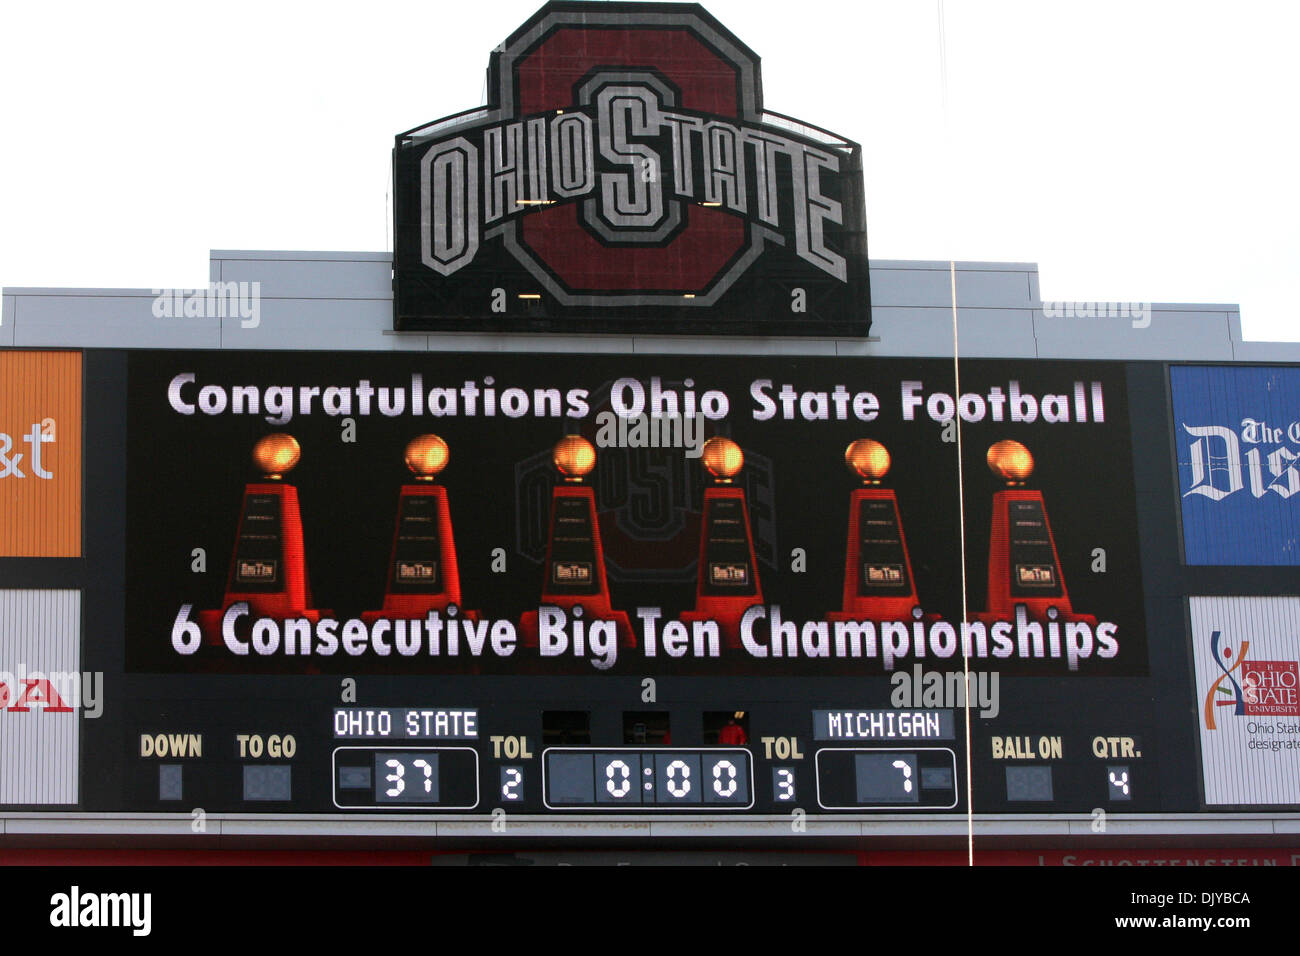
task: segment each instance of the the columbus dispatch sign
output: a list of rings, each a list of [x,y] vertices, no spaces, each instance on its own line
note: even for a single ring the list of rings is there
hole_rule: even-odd
[[[401,133],[394,147],[394,321],[396,330],[542,330],[809,335],[866,335],[871,327],[860,146],[817,127],[764,111],[758,56],[696,4],[560,3],[546,5],[490,54],[488,105]]]
[[[1176,366],[1170,369],[1179,486],[1186,563],[1193,565],[1300,566],[1300,413],[1300,370],[1290,367],[1242,367]]]

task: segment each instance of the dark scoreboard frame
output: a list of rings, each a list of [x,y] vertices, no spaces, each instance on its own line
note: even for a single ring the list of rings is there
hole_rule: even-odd
[[[790,813],[791,807],[831,815],[915,812],[904,806],[821,807],[814,768],[819,750],[861,747],[910,752],[945,747],[953,752],[955,805],[929,813],[965,814],[968,784],[978,814],[1087,814],[1099,807],[1115,813],[1169,814],[1203,812],[1187,607],[1188,595],[1276,594],[1293,585],[1293,572],[1280,568],[1188,568],[1181,559],[1177,480],[1171,431],[1168,362],[1090,363],[1120,370],[1125,385],[1145,633],[1145,671],[1112,676],[1073,673],[1001,675],[1000,716],[988,721],[971,712],[973,780],[966,780],[962,711],[955,711],[956,739],[945,741],[816,741],[811,712],[828,707],[890,709],[890,676],[804,673],[658,674],[658,701],[645,703],[640,673],[486,674],[236,673],[170,673],[127,665],[128,517],[128,402],[105,398],[127,395],[131,351],[85,349],[84,548],[82,559],[4,560],[11,587],[77,587],[82,591],[82,669],[105,673],[105,712],[99,719],[81,718],[80,802],[76,807],[8,806],[7,811],[167,814],[171,813],[326,814],[336,819],[375,816],[374,808],[340,810],[334,800],[333,750],[359,742],[333,738],[329,722],[346,675],[357,679],[357,707],[469,707],[478,711],[479,737],[474,741],[396,740],[374,744],[393,751],[470,746],[477,752],[477,798],[472,807],[384,806],[435,818],[489,815],[499,808],[521,815],[572,816],[572,809],[550,810],[543,790],[541,714],[555,709],[590,712],[591,751],[622,749],[625,713],[666,712],[671,720],[674,750],[703,752],[702,714],[737,709],[748,713],[752,807],[725,811],[729,818]],[[994,736],[1024,742],[1030,748],[1059,735],[1065,756],[1051,763],[1052,799],[1009,799],[1006,767],[1042,764],[989,758]],[[203,758],[168,761],[185,765],[181,800],[161,800],[158,759],[138,756],[139,736],[149,733],[203,733]],[[1130,799],[1113,802],[1106,785],[1106,767],[1120,761],[1094,757],[1089,743],[1097,737],[1134,737],[1142,757],[1127,761],[1133,773]],[[242,766],[292,764],[288,799],[248,798]],[[289,761],[239,755],[236,734],[294,736],[295,755]],[[719,814],[715,805],[693,807],[583,808],[583,813],[619,818]],[[530,758],[493,757],[490,736],[525,737]],[[509,804],[500,799],[501,767],[523,768],[522,798]],[[797,738],[800,756],[764,755],[764,738]],[[774,767],[795,772],[795,799],[777,800]],[[795,359],[773,357],[754,362],[777,370]],[[1294,806],[1251,807],[1250,812],[1293,811]],[[221,353],[218,359],[237,367],[239,353]],[[844,529],[837,524],[826,535],[842,542]],[[371,353],[339,353],[362,364]],[[924,360],[890,359],[901,368]],[[837,497],[853,484],[835,481]]]

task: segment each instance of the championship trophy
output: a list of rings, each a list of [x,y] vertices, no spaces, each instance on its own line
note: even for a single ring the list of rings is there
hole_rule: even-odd
[[[1034,469],[1034,459],[1024,444],[1011,440],[1002,440],[989,447],[986,460],[991,471],[1008,482],[1006,489],[994,493],[989,551],[987,611],[974,615],[979,620],[988,622],[1013,620],[1017,606],[1024,606],[1027,619],[1041,622],[1052,620],[1087,622],[1096,626],[1095,616],[1074,613],[1061,572],[1061,568],[1042,493],[1023,488]]]
[[[884,445],[871,439],[860,439],[849,444],[845,452],[845,462],[851,472],[862,478],[864,486],[852,491],[850,502],[842,610],[828,613],[829,621],[910,620],[920,608],[895,491],[880,486],[891,465],[891,457]]]
[[[702,518],[695,609],[681,613],[681,621],[716,621],[727,648],[740,648],[740,621],[747,610],[763,601],[744,490],[731,484],[744,465],[744,455],[737,443],[717,435],[705,443],[701,451],[701,460],[716,482],[705,491]]]
[[[434,610],[441,613],[454,605],[463,619],[477,620],[477,611],[459,610],[461,597],[457,558],[446,490],[434,481],[449,462],[449,449],[438,435],[426,434],[413,439],[405,448],[405,464],[415,476],[414,482],[403,484],[399,495],[396,526],[390,556],[385,594],[381,610],[362,612],[362,619],[368,623],[381,619],[422,619]]]
[[[615,622],[620,647],[635,648],[636,640],[626,612],[612,608],[593,489],[581,482],[595,467],[596,453],[590,442],[578,435],[566,435],[554,446],[552,460],[563,480],[553,488],[541,605],[562,608],[569,617],[580,616],[582,622],[601,620]],[[520,628],[525,646],[537,646],[539,642],[538,611],[532,610],[521,615]]]
[[[300,459],[300,447],[293,437],[281,432],[260,438],[252,450],[253,463],[264,473],[264,481],[247,483],[243,497],[240,521],[221,609],[199,611],[196,618],[208,644],[222,644],[222,617],[233,603],[247,602],[250,616],[241,619],[245,624],[262,617],[277,619],[304,618],[314,623],[329,613],[311,607],[312,597],[306,567],[302,524],[296,487],[283,481],[283,475],[294,468]]]

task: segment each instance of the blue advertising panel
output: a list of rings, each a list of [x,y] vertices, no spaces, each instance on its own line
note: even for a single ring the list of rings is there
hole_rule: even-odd
[[[1300,367],[1224,367],[1180,366],[1171,368],[1174,425],[1186,564],[1193,565],[1242,565],[1265,566],[1300,565],[1300,415]]]

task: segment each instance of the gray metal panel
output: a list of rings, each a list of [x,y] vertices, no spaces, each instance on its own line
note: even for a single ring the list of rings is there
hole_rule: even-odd
[[[15,346],[124,348],[129,347],[216,348],[220,346],[219,320],[215,318],[158,318],[153,313],[155,296],[148,291],[132,290],[87,295],[79,293],[43,294],[18,293],[13,342]]]
[[[381,837],[501,839],[506,838],[573,837],[694,838],[723,835],[754,838],[789,838],[798,841],[809,836],[839,835],[844,837],[899,838],[935,845],[965,846],[966,818],[960,815],[805,816],[806,831],[795,831],[790,817],[658,819],[576,816],[556,819],[511,815],[503,833],[492,831],[490,818],[385,816],[360,818],[337,815],[207,815],[205,833],[193,834],[190,814],[100,814],[49,812],[0,814],[0,825],[6,835],[118,835],[183,836],[201,841],[215,837],[300,837],[314,841],[326,835],[354,838]],[[1091,815],[976,815],[973,822],[977,839],[1038,837],[1056,846],[1064,838],[1080,837],[1092,851],[1133,847],[1133,839],[1182,838],[1192,847],[1208,836],[1290,835],[1300,831],[1300,819],[1294,814],[1257,815],[1216,813],[1196,814],[1129,815],[1108,813],[1106,834],[1096,833]]]
[[[1159,835],[1164,836],[1213,837],[1259,835],[1270,835],[1275,832],[1272,820],[1266,820],[1221,816],[1202,820],[1190,819],[1128,819],[1121,815],[1107,813],[1106,817],[1107,833],[1113,836],[1124,837]],[[1070,831],[1072,835],[1096,837],[1092,820],[1079,819],[1072,821]]]
[[[764,836],[775,836],[775,831],[790,835],[811,838],[842,837],[861,837],[864,825],[856,820],[806,815],[802,821],[803,831],[796,830],[792,825],[793,817],[782,817],[775,819],[748,819],[705,820],[682,817],[656,820],[650,825],[655,838],[692,838],[743,837],[754,833],[754,823],[758,823]]]
[[[764,338],[734,338],[703,336],[638,336],[633,339],[632,351],[639,354],[743,355],[836,355],[836,339]]]
[[[1227,312],[1219,310],[1200,310],[1179,305],[1152,305],[1149,327],[1135,327],[1131,318],[1048,318],[1040,311],[1034,316],[1039,358],[1083,358],[1141,360],[1232,360],[1233,354]]]
[[[904,306],[952,307],[952,279],[947,262],[937,269],[914,268],[872,269],[870,275],[872,306],[896,307]],[[969,308],[1017,308],[1031,305],[1028,271],[980,270],[972,269],[969,264],[957,263],[956,288],[958,306]]]
[[[603,835],[637,838],[652,837],[652,825],[645,820],[604,818],[542,818],[507,815],[506,834],[533,838],[552,837],[581,837],[590,835],[594,829]],[[480,818],[473,821],[462,820],[458,821],[439,820],[437,826],[439,837],[451,837],[493,839],[497,834],[492,830],[490,818]]]
[[[1011,820],[1005,817],[995,818],[981,818],[977,816],[973,820],[971,828],[976,839],[1005,833],[1010,829],[1022,835],[1049,838],[1058,838],[1068,833],[1071,819],[1063,815],[1047,815],[1039,817],[1015,820],[1011,827],[1007,827]]]
[[[958,260],[956,264],[959,271],[965,270],[987,272],[1015,272],[1036,273],[1038,269],[1037,264],[1020,262],[1000,262],[965,260]],[[871,259],[869,265],[871,269],[900,269],[909,270],[913,269],[948,272],[950,260],[909,260]]]
[[[840,340],[839,355],[952,357],[954,349],[951,306],[942,308],[903,308],[873,307],[873,338],[879,337],[879,343]],[[1035,357],[1034,316],[1030,309],[998,309],[958,308],[958,349],[962,358],[999,357]]]
[[[74,804],[78,802],[80,694],[80,592],[75,590],[0,590],[0,678],[8,686],[9,708],[0,720],[0,804]],[[28,687],[25,680],[48,680],[65,705],[73,708],[71,712],[51,711],[33,702],[27,712],[12,710]]]
[[[557,334],[461,333],[430,333],[427,338],[429,351],[463,351],[517,353],[540,352],[628,354],[785,355],[835,355],[836,341],[832,339],[711,337],[677,336],[634,336],[611,334],[566,335]]]
[[[259,281],[262,298],[374,299],[382,300],[389,315],[389,325],[391,329],[392,269],[390,261],[372,261],[301,259],[221,259],[220,264],[220,282]]]
[[[652,354],[756,354],[951,357],[950,268],[946,261],[873,260],[871,266],[876,319],[872,339],[830,339],[596,335],[400,334],[391,333],[390,253],[217,250],[210,257],[211,281],[261,282],[260,328],[243,328],[240,319],[154,317],[152,290],[6,289],[0,324],[0,346],[231,348],[543,352],[582,351]],[[1148,328],[1135,330],[1128,319],[1048,319],[1041,311],[1037,266],[1024,263],[958,262],[957,289],[963,357],[1010,357],[1273,361],[1300,361],[1300,344],[1241,342],[1239,313],[1233,305],[1159,305]],[[1026,323],[1024,307],[1034,310]]]
[[[952,317],[950,304],[942,308],[890,307],[873,306],[872,340],[855,343],[851,340],[839,340],[838,354],[870,356],[936,356],[951,357],[953,352]]]
[[[0,304],[0,346],[12,346],[14,342],[14,336],[16,301],[16,297],[5,293]]]
[[[392,252],[349,251],[255,250],[210,250],[210,258],[216,260],[315,261],[327,261],[392,262]]]
[[[602,335],[581,336],[577,335],[511,334],[476,332],[427,334],[429,351],[464,351],[509,353],[528,352],[582,352],[625,353],[632,351],[630,338],[618,336]]]
[[[1300,362],[1300,342],[1274,342],[1238,341],[1233,343],[1232,359],[1239,362],[1280,362],[1287,363]]]
[[[1029,273],[1025,271],[995,271],[972,268],[969,264],[957,263],[956,288],[958,308],[986,308],[1025,307],[1031,303]]]
[[[125,834],[149,836],[193,837],[197,839],[211,838],[219,834],[220,824],[209,815],[205,823],[206,830],[196,833],[193,829],[194,819],[190,813],[158,816],[97,814],[68,815],[47,813],[40,817],[14,816],[5,820],[5,833],[9,835],[30,834],[70,835],[93,834]]]
[[[263,289],[257,326],[243,328],[244,319],[230,316],[221,320],[221,347],[228,349],[279,349],[421,351],[427,348],[428,336],[423,334],[411,336],[391,334],[392,318],[391,302],[371,299],[296,299],[268,298]]]

